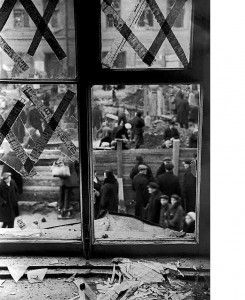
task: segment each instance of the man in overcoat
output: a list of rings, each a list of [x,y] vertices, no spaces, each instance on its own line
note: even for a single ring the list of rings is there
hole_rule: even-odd
[[[184,207],[187,213],[188,212],[195,212],[196,210],[196,178],[192,173],[191,169],[191,165],[192,161],[190,160],[185,160],[183,164],[184,164],[185,171],[183,183],[183,189]]]
[[[14,227],[14,223],[15,217],[19,216],[19,210],[17,201],[18,189],[14,181],[15,180],[11,180],[11,173],[7,172],[6,172],[2,174],[2,179],[0,183],[0,222],[4,224],[2,224],[2,228],[12,228]]]
[[[135,216],[137,216],[141,218],[143,217],[143,210],[146,206],[148,202],[149,198],[149,194],[148,189],[149,180],[146,174],[147,174],[147,166],[142,164],[143,165],[139,165],[138,170],[139,168],[139,173],[133,177],[132,187],[135,192],[136,197],[135,202],[136,200],[135,211]]]
[[[153,182],[150,182],[148,188],[148,189],[150,196],[149,202],[147,206],[147,220],[153,223],[154,223],[158,224],[160,215],[161,205],[160,198],[162,194],[157,183]]]
[[[159,188],[163,195],[167,195],[169,198],[170,199],[173,194],[178,194],[176,195],[181,196],[181,188],[180,184],[179,179],[176,175],[173,174],[173,170],[174,166],[172,163],[168,163],[165,167],[166,169],[166,173],[163,174],[159,176],[158,175],[157,182],[159,184]]]

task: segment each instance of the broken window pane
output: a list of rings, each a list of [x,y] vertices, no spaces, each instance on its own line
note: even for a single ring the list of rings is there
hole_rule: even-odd
[[[195,225],[198,217],[198,193],[199,179],[197,175],[197,170],[200,153],[201,112],[200,86],[195,84],[155,85],[119,85],[93,86],[91,103],[92,107],[93,164],[94,170],[94,214],[95,238],[124,239],[180,238],[193,239],[198,229]]]
[[[0,45],[0,79],[71,79],[76,77],[75,58],[75,39],[74,16],[74,9],[73,0],[61,1],[55,6],[53,1],[40,1],[36,0],[32,2],[35,7],[23,6],[18,0],[1,32]],[[41,18],[48,13],[46,11],[47,7],[52,14],[46,23],[48,24],[48,28],[42,37],[38,28]],[[35,14],[29,10],[35,9]],[[0,7],[4,2],[0,0]],[[18,53],[24,53],[20,57]]]
[[[112,0],[111,4],[102,0],[101,9],[101,37],[102,51],[101,60],[103,68],[127,69],[128,68],[189,68],[191,43],[192,9],[192,0],[182,1],[156,0],[156,6],[154,1],[149,3],[144,0],[122,0],[119,6],[118,1]],[[117,63],[117,59],[121,53],[124,53],[126,63],[122,65]],[[108,53],[104,56],[104,52]]]
[[[1,176],[0,191],[0,202],[1,206],[0,215],[0,238],[15,238],[19,237],[47,239],[80,239],[80,196],[79,191],[80,187],[79,178],[78,122],[77,109],[76,85],[54,84],[41,84],[37,83],[30,85],[9,84],[0,86],[0,121],[3,134],[6,122],[12,131],[6,131],[5,137],[1,144],[0,151],[0,172]],[[6,197],[11,189],[11,198]],[[9,179],[11,184],[8,190],[7,186]],[[14,124],[8,123],[12,120]]]

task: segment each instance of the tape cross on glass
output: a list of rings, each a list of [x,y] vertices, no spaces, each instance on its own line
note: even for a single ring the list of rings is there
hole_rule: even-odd
[[[30,158],[27,159],[24,165],[25,169],[29,172],[31,171],[34,165],[38,160],[49,141],[57,127],[62,117],[69,105],[73,98],[75,94],[72,91],[68,90],[61,101],[58,107],[49,121],[39,139],[37,140],[34,148],[31,152],[29,156]]]
[[[119,32],[119,36],[116,37],[110,50],[102,61],[102,64],[110,68],[114,65],[113,64],[125,43],[128,42],[137,54],[142,60],[145,63],[149,66],[151,66],[163,42],[167,38],[184,67],[188,67],[189,64],[185,54],[180,44],[171,29],[184,5],[187,0],[177,0],[166,19],[164,17],[155,0],[139,0],[126,22],[121,18],[111,5],[113,1],[111,0],[104,0],[101,7],[106,16],[113,19],[114,25]],[[136,36],[132,33],[131,27],[136,23],[146,6],[147,2],[161,28],[148,51]]]
[[[48,139],[50,139],[49,135],[54,133],[54,131],[61,140],[65,146],[68,151],[68,157],[73,161],[78,160],[79,156],[77,148],[74,144],[70,139],[66,132],[64,132],[62,128],[58,125],[57,121],[60,120],[63,115],[69,104],[72,100],[75,95],[72,91],[68,90],[64,96],[59,106],[53,116],[50,112],[41,101],[39,101],[34,90],[30,86],[26,85],[21,90],[30,101],[35,105],[39,112],[47,123],[47,125],[43,133],[42,137],[43,141],[47,141],[45,142],[45,146],[47,145]],[[30,160],[35,161],[39,160],[37,158],[39,149],[44,149],[44,142],[40,142],[40,143],[35,151],[33,150],[29,160],[27,160],[26,166],[31,163]]]
[[[2,145],[4,139],[6,138],[12,148],[16,154],[16,155],[20,160],[22,164],[23,166],[23,164],[28,157],[21,144],[16,136],[11,130],[12,127],[19,116],[24,106],[23,102],[19,100],[18,99],[16,103],[14,106],[8,116],[6,120],[1,116],[0,117],[0,145]],[[16,170],[16,171],[21,173],[24,177],[28,175],[26,170],[22,167],[20,170]],[[32,176],[36,174],[36,172],[34,168],[31,173]],[[15,168],[15,166],[11,166],[9,167]]]
[[[49,0],[43,16],[42,17],[36,7],[31,0],[19,0],[27,12],[30,17],[37,27],[37,30],[30,46],[27,53],[32,56],[36,53],[35,52],[41,41],[41,38],[44,37],[58,59],[61,60],[66,57],[66,54],[57,41],[53,34],[48,27],[48,23],[52,16],[59,1],[60,0]],[[25,71],[29,68],[27,64],[23,61],[19,55],[17,55],[4,39],[0,35],[0,45],[7,54],[17,65],[21,71]],[[1,32],[9,17],[14,7],[18,0],[5,0],[0,9],[0,32]]]

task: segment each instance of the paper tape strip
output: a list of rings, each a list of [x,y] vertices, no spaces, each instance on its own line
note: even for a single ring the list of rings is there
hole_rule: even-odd
[[[115,27],[135,51],[139,57],[143,60],[148,51],[145,47],[133,33],[131,30],[124,21],[125,20],[121,19],[117,12],[112,8],[108,2],[109,1],[104,0],[102,3],[102,10],[105,14],[108,17],[113,19],[114,25]]]
[[[118,32],[115,37],[115,38],[111,47],[111,49],[103,59],[102,64],[110,68],[112,68],[115,61],[118,55],[121,51],[126,42],[126,39]],[[135,24],[143,12],[147,4],[145,0],[138,0],[133,10],[130,15],[127,19],[125,23],[130,28]]]
[[[10,130],[6,137],[6,139],[9,143],[16,155],[20,160],[22,164],[22,166],[20,169],[16,169],[16,166],[12,165],[8,165],[12,168],[16,170],[16,172],[20,173],[23,177],[32,176],[38,173],[36,171],[34,168],[31,173],[32,174],[28,174],[28,173],[23,166],[28,157],[28,156],[23,148],[16,135]],[[0,116],[0,126],[2,126],[3,125],[5,121],[1,115]],[[5,161],[3,160],[2,160],[3,162]]]
[[[40,14],[36,7],[31,0],[19,0],[25,9],[43,37],[44,37],[59,60],[61,60],[66,57],[66,53],[63,50],[51,31],[50,30],[47,24],[43,18]],[[48,0],[51,1],[53,0]]]
[[[5,0],[0,9],[0,32],[1,32],[7,21],[17,1],[18,0]]]
[[[73,98],[75,94],[72,91],[68,90],[64,96],[58,107],[49,121],[39,139],[38,139],[34,148],[30,154],[30,158],[25,162],[24,166],[27,171],[30,172],[35,163],[37,162],[42,153],[49,141],[57,127],[61,119]]]
[[[189,64],[185,54],[179,42],[171,29],[180,13],[181,10],[185,4],[186,0],[180,0],[176,1],[173,7],[168,15],[166,19],[164,17],[162,13],[155,0],[146,0],[155,17],[161,28],[161,29],[149,49],[149,59],[147,59],[148,55],[147,53],[145,59],[148,61],[151,57],[155,57],[157,54],[162,44],[167,37],[171,45],[184,67],[188,67]]]
[[[14,106],[10,112],[8,116],[0,128],[0,146],[1,146],[4,139],[5,139],[9,132],[15,121],[18,117],[22,110],[24,106],[24,105],[21,101],[17,101]]]
[[[48,24],[52,16],[59,1],[60,0],[52,0],[54,1],[49,1],[44,12],[43,19],[44,20],[46,24]],[[42,33],[38,29],[35,34],[31,44],[27,52],[29,55],[34,56],[35,53],[41,41],[42,37]]]
[[[1,35],[0,38],[0,46],[4,51],[16,64],[19,68],[21,72],[25,72],[29,67],[23,59],[18,55],[15,52],[2,37]]]
[[[39,101],[35,93],[35,91],[29,86],[27,85],[22,88],[22,91],[27,97],[36,107],[47,123],[49,122],[52,116],[52,115],[49,110],[45,107],[41,101]],[[79,159],[79,154],[77,148],[66,133],[62,130],[60,126],[58,125],[56,129],[55,133],[61,140],[64,144],[68,151],[68,155],[71,160],[74,161]]]

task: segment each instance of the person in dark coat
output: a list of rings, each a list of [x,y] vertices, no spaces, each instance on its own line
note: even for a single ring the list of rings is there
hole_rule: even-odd
[[[42,128],[43,120],[41,115],[38,110],[35,106],[31,106],[29,109],[28,113],[27,122],[29,126],[33,127],[38,130],[39,130],[40,134],[42,134],[43,130]]]
[[[19,172],[22,167],[22,164],[20,160],[16,155],[14,151],[11,151],[11,149],[9,143],[4,141],[3,146],[4,151],[4,155],[1,158],[2,163],[3,161],[2,175],[6,172],[10,172],[11,174],[12,181],[14,181],[17,186],[19,195],[20,194],[22,194],[23,190],[23,179],[21,175],[17,172],[18,170]]]
[[[149,182],[154,181],[154,177],[151,169],[150,166],[144,163],[143,158],[143,157],[139,155],[137,156],[136,157],[136,164],[132,169],[129,176],[130,176],[131,180],[133,180],[134,176],[138,174],[139,172],[139,168],[138,170],[139,165],[145,164],[143,165],[147,166],[147,172],[146,174],[149,180]]]
[[[184,127],[187,129],[188,128],[188,124],[189,108],[189,104],[187,100],[184,96],[182,92],[180,95],[180,98],[181,96],[179,103],[178,101],[177,110],[177,121],[180,125],[181,128],[185,128]]]
[[[159,189],[159,188],[158,184],[154,182],[150,182],[148,187],[148,191],[150,195],[149,202],[147,205],[146,209],[147,213],[147,220],[153,223],[159,224],[160,211],[161,207],[160,198],[162,194]]]
[[[3,223],[2,228],[13,228],[14,226],[14,221],[17,216],[19,216],[18,199],[18,189],[15,183],[11,178],[11,173],[7,172],[2,174],[2,180],[0,183],[0,222],[2,222]]]
[[[196,178],[192,173],[191,166],[192,160],[188,159],[187,161],[186,159],[183,163],[185,170],[184,176],[183,179],[183,189],[182,187],[183,193],[184,207],[187,212],[191,211],[195,212],[196,210]]]
[[[158,185],[159,183],[159,188],[162,193],[163,194],[169,196],[169,198],[170,198],[172,194],[176,194],[180,196],[181,196],[181,188],[179,180],[179,178],[175,175],[173,173],[174,164],[170,163],[165,166],[166,168],[166,173],[159,176],[157,180]]]
[[[108,210],[110,212],[118,212],[118,206],[119,200],[118,195],[119,187],[118,182],[113,173],[111,170],[106,170],[104,174],[105,179],[101,188],[101,195],[100,208],[104,210]]]
[[[66,163],[64,164],[69,166],[70,174],[71,175],[63,178],[61,176],[60,195],[58,211],[58,218],[72,218],[72,214],[73,208],[71,205],[71,201],[74,198],[73,193],[75,189],[79,189],[80,186],[78,172],[77,167],[77,163],[69,160],[68,162],[64,162]]]
[[[184,210],[182,206],[181,205],[181,198],[177,195],[172,195],[171,198],[171,204],[169,213],[168,228],[176,231],[180,231],[183,230],[184,222]]]
[[[119,126],[118,125],[117,130],[115,134],[115,139],[121,139],[123,140],[122,144],[122,148],[123,150],[127,150],[128,149],[127,144],[128,139],[129,141],[128,131],[126,127],[125,126],[125,122],[124,124],[122,119],[121,122]],[[115,149],[117,149],[117,142],[115,145]]]
[[[158,176],[163,174],[166,173],[166,166],[165,168],[166,164],[173,162],[171,160],[171,158],[167,157],[165,158],[164,158],[162,163],[158,169],[156,173],[156,176],[154,177],[158,178]]]
[[[98,177],[95,169],[94,174],[93,184],[94,186],[94,218],[96,219],[98,217],[100,208],[101,190],[101,182]]]
[[[143,217],[143,212],[147,204],[149,199],[149,195],[148,188],[149,180],[146,174],[147,174],[147,166],[145,165],[138,165],[139,173],[133,177],[132,187],[135,192],[136,200],[135,198],[136,203],[135,208],[135,216],[137,216],[141,218]]]
[[[194,233],[195,231],[195,226],[196,216],[195,212],[188,212],[185,217],[185,221],[183,231],[187,233]]]
[[[160,210],[159,225],[164,228],[167,228],[168,226],[169,215],[170,209],[169,197],[166,195],[161,195],[160,198],[161,207]]]
[[[174,121],[170,121],[169,124],[169,126],[165,129],[163,138],[164,140],[165,141],[175,139],[179,139],[180,136],[178,131],[176,127],[175,128],[176,123]]]
[[[144,145],[143,130],[143,129],[145,125],[144,119],[142,118],[142,114],[141,112],[137,112],[134,123],[134,133],[135,149],[141,148],[140,147],[143,143]]]

